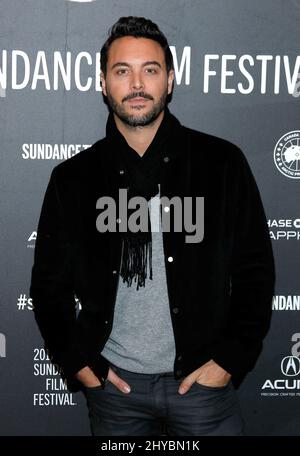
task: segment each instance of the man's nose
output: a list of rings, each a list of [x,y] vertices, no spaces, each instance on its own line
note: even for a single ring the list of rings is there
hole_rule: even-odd
[[[136,90],[138,90],[145,86],[144,85],[144,84],[140,73],[134,73],[132,79],[132,88]]]

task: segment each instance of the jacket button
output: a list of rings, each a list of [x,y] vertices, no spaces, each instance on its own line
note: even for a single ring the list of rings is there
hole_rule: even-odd
[[[176,371],[176,373],[179,377],[182,373],[182,369],[181,371],[180,369]]]
[[[121,219],[119,218],[117,219],[116,220],[116,221],[118,224],[121,223]]]
[[[182,360],[182,356],[180,354],[177,359],[179,360],[177,361],[181,361]]]
[[[108,324],[108,321],[105,321],[105,324]]]
[[[168,156],[166,156],[164,158],[164,162],[166,163],[170,161],[168,160],[170,160]]]
[[[113,274],[116,274],[117,272],[117,270],[113,270]]]
[[[119,172],[122,176],[124,174],[124,170],[121,169]]]
[[[177,314],[179,311],[178,307],[175,307],[171,310],[173,310],[173,313]]]
[[[167,212],[169,212],[170,209],[167,205],[165,208],[164,206],[164,211]]]
[[[171,262],[173,262],[173,258],[171,255],[169,258],[168,256],[168,261]]]

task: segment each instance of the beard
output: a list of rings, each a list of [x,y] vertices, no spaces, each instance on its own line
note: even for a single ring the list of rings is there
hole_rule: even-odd
[[[123,104],[118,103],[107,90],[107,101],[110,108],[124,123],[131,127],[145,126],[149,125],[154,122],[161,112],[165,109],[168,93],[167,88],[166,90],[157,102],[153,104],[152,109],[148,112],[144,114],[129,114],[124,107]],[[123,102],[130,99],[140,97],[147,99],[154,100],[151,96],[146,94],[143,92],[136,92],[129,97],[124,98]],[[137,110],[144,109],[136,105],[133,109]]]

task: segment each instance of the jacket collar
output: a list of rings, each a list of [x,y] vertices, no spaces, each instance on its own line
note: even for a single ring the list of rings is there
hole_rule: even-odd
[[[123,154],[123,160],[125,159],[137,165],[142,172],[149,173],[155,158],[160,159],[164,162],[166,155],[170,161],[173,156],[173,159],[179,154],[180,150],[178,143],[178,135],[180,135],[182,127],[179,121],[169,110],[167,105],[164,110],[164,115],[161,123],[151,143],[145,152],[142,157],[132,148],[131,148],[122,134],[118,129],[115,122],[112,111],[109,114],[106,125],[106,138],[112,147],[111,154],[114,162],[117,167],[121,166],[119,154],[116,153],[117,150],[122,150]]]
[[[165,180],[161,186],[161,196],[165,195],[170,198],[175,195],[190,194],[191,161],[190,160],[191,138],[188,129],[182,125],[176,117],[169,111],[167,106],[164,111],[166,116],[163,120],[157,133],[163,133],[167,127],[168,122],[170,122],[172,134],[166,135],[166,141],[164,150],[162,155],[163,165],[166,169]],[[99,158],[102,157],[102,166],[104,165],[106,169],[106,179],[110,191],[117,194],[120,188],[124,188],[124,175],[119,171],[123,169],[118,160],[118,154],[115,153],[115,148],[119,147],[120,143],[125,144],[127,148],[131,147],[127,143],[124,137],[117,128],[112,114],[109,114],[107,121],[106,127],[105,148],[102,154],[99,148]],[[132,149],[132,153],[138,156],[137,152]]]

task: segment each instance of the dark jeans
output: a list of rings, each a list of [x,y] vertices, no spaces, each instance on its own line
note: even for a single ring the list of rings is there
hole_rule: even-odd
[[[131,386],[131,393],[124,393],[107,379],[104,390],[100,386],[84,388],[89,412],[91,431],[94,436],[158,436],[162,435],[179,436],[236,436],[243,435],[244,422],[241,413],[236,391],[230,381],[228,385],[221,387],[208,387],[194,382],[186,393],[181,395],[177,392],[183,378],[176,380],[172,372],[161,374],[150,374],[134,373],[118,367],[110,362],[110,367]]]

